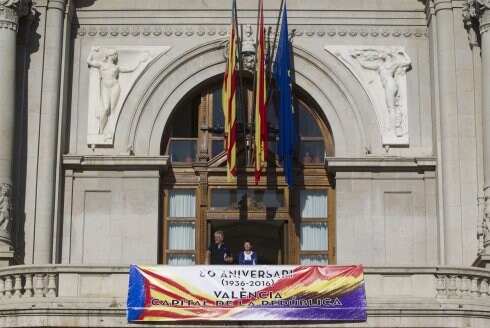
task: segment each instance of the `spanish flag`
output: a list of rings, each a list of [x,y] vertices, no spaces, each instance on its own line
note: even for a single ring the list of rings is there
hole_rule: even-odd
[[[222,106],[224,114],[224,129],[225,149],[227,156],[227,177],[230,182],[236,175],[236,103],[235,99],[236,91],[236,45],[235,16],[235,0],[232,0],[232,13],[230,30],[230,34],[228,54],[228,60],[224,76],[224,79],[222,91]]]
[[[260,180],[261,172],[266,161],[268,137],[267,124],[266,99],[266,86],[265,63],[264,31],[263,6],[263,0],[260,3],[258,39],[257,54],[256,77],[256,92],[255,97],[256,101],[255,108],[256,112],[255,113],[255,183],[258,184]]]

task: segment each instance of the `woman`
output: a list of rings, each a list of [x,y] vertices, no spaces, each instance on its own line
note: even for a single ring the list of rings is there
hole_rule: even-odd
[[[242,251],[239,255],[239,264],[242,265],[256,265],[257,263],[257,256],[256,252],[252,250],[252,246],[251,242],[247,240],[247,241],[244,242],[244,251]]]

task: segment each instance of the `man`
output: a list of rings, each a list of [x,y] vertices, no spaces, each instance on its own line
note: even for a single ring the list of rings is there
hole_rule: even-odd
[[[206,252],[206,256],[205,263],[207,265],[211,264],[216,265],[221,265],[233,263],[233,257],[230,249],[227,245],[223,243],[224,235],[223,231],[219,230],[214,233],[214,244],[211,244]]]

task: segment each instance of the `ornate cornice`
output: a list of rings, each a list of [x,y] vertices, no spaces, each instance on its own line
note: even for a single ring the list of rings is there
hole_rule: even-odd
[[[19,23],[19,18],[24,16],[28,14],[29,10],[32,5],[32,0],[0,0],[0,28],[6,28],[17,32]]]
[[[77,35],[81,37],[156,37],[225,37],[228,32],[228,26],[223,25],[213,26],[193,26],[165,25],[112,25],[108,26],[94,25],[83,25],[78,28]],[[358,26],[349,26],[341,25],[337,26],[329,25],[320,26],[316,25],[289,25],[290,33],[294,32],[295,37],[322,37],[377,38],[386,38],[390,37],[399,38],[420,38],[429,36],[427,27],[397,26],[380,26],[376,27]],[[271,37],[274,37],[274,27],[272,27]]]

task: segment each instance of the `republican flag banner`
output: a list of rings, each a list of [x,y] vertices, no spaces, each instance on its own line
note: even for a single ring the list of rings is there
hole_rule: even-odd
[[[289,41],[288,40],[288,28],[286,2],[283,9],[283,15],[276,58],[273,69],[276,84],[280,94],[279,127],[278,154],[283,166],[285,178],[290,190],[293,185],[292,162],[292,158],[297,142],[297,137],[295,125],[295,118],[292,97],[291,67]]]
[[[227,65],[225,71],[222,92],[222,105],[224,116],[224,135],[225,149],[227,157],[227,177],[230,182],[236,175],[236,102],[235,98],[236,94],[236,43],[235,16],[235,0],[232,0],[232,15],[230,29],[230,34]]]
[[[258,320],[262,321],[287,320],[344,321],[366,321],[366,298],[362,266],[240,266],[236,265],[218,266],[138,266],[132,265],[130,269],[127,315],[128,321],[247,321]]]
[[[255,159],[255,183],[258,184],[260,180],[261,173],[266,160],[268,140],[267,120],[266,101],[266,86],[265,63],[264,31],[263,4],[263,0],[260,4],[258,33],[257,52],[256,79],[256,92],[255,97],[256,101],[255,108]]]

